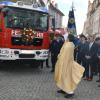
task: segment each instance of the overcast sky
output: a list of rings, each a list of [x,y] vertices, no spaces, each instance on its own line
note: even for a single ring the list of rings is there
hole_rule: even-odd
[[[66,26],[67,26],[68,16],[69,10],[71,10],[72,2],[74,3],[75,11],[75,16],[77,31],[77,33],[80,34],[82,33],[84,22],[86,19],[88,4],[88,0],[56,0],[56,1],[58,4],[58,8],[63,12],[65,16],[63,21],[63,25]]]

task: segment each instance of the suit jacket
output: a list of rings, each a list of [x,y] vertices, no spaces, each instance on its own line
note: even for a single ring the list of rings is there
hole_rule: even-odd
[[[96,63],[97,59],[97,57],[98,45],[94,42],[91,47],[92,48],[89,48],[89,44],[91,43],[87,42],[85,46],[85,57],[86,55],[92,57],[86,61],[89,61],[91,63]]]
[[[100,56],[100,45],[99,45],[97,53],[97,56]],[[100,59],[98,57],[98,67],[100,70]]]
[[[97,54],[98,55],[100,56],[100,45],[98,45],[98,49]]]
[[[81,41],[78,46],[77,51],[78,52],[77,56],[80,60],[80,57],[83,61],[85,58],[85,43],[81,43]]]
[[[53,40],[50,46],[50,50],[51,54],[52,54],[57,57],[57,55],[58,55],[63,44],[63,41],[58,40],[60,41],[54,40]]]

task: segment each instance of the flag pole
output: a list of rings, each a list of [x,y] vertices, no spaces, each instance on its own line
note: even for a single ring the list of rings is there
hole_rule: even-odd
[[[76,35],[77,35],[76,28],[76,24],[75,20],[74,11],[75,10],[74,7],[74,3],[72,1],[71,11],[70,9],[69,14],[68,18],[69,16],[68,21],[67,27],[70,33]]]

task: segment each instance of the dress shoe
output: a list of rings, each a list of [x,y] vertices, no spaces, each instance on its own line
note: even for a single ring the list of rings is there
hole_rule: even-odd
[[[97,72],[94,72],[93,75],[96,76],[97,74]]]
[[[54,69],[52,69],[51,72],[54,72]]]
[[[97,86],[100,87],[100,85]]]
[[[49,68],[51,67],[47,65],[46,67]]]
[[[89,78],[86,80],[91,81],[92,81],[92,78]]]
[[[62,90],[58,90],[57,93],[60,93],[65,94],[67,93]]]
[[[96,81],[96,82],[100,82],[100,79]]]
[[[84,77],[83,80],[88,80],[88,78]]]
[[[43,66],[41,66],[40,69],[43,69]]]
[[[71,98],[75,95],[73,94],[67,94],[63,97],[67,98]]]

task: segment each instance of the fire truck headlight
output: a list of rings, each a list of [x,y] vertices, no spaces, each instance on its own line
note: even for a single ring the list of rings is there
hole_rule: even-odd
[[[7,50],[2,50],[1,53],[4,54],[8,54],[10,52]]]
[[[36,54],[39,55],[42,53],[40,51],[36,51]]]
[[[48,51],[44,51],[43,54],[48,54]]]

